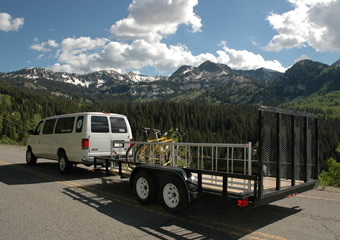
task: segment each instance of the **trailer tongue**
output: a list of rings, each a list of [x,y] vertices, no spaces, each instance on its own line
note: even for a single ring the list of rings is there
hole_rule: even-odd
[[[235,198],[238,206],[243,207],[250,205],[257,207],[286,197],[292,197],[299,193],[312,189],[316,186],[319,172],[318,159],[319,152],[318,141],[318,134],[319,122],[317,116],[313,114],[268,107],[259,107],[258,112],[258,134],[259,138],[256,143],[232,144],[153,142],[132,142],[112,141],[112,147],[121,144],[132,144],[127,153],[112,152],[110,157],[97,157],[94,162],[105,161],[107,174],[111,173],[108,168],[116,169],[121,177],[129,177],[137,199],[141,204],[151,204],[158,195],[167,211],[176,212],[182,209],[194,199],[203,194],[213,194],[228,198]]]

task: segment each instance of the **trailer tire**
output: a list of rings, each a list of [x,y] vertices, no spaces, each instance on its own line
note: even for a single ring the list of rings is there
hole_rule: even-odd
[[[160,198],[163,204],[167,211],[174,213],[184,209],[187,206],[188,202],[188,194],[183,182],[178,179],[179,178],[174,177],[170,177],[170,178],[166,180],[161,184],[160,191]]]
[[[138,172],[134,179],[134,191],[137,199],[140,203],[145,205],[150,204],[155,200],[156,194],[156,188],[155,183],[152,177],[148,172],[144,171],[139,171],[141,172]]]
[[[37,161],[37,159],[34,155],[30,147],[29,147],[26,152],[26,161],[27,165],[35,165]]]
[[[69,161],[66,155],[63,151],[60,151],[58,154],[58,166],[61,173],[64,174],[70,173],[72,170],[72,163],[70,162]]]

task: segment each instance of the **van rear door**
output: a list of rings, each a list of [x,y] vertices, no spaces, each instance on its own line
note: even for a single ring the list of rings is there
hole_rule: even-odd
[[[126,117],[120,116],[110,116],[111,134],[111,139],[114,140],[130,141],[132,137],[131,130],[128,122],[127,121]],[[115,146],[114,151],[115,151],[121,154],[125,154],[129,146],[128,144],[123,144],[120,146]]]
[[[109,156],[111,152],[110,147],[110,137],[109,120],[107,116],[91,116],[91,121],[90,128],[91,126],[90,144],[89,149],[90,147],[90,152],[92,156]]]

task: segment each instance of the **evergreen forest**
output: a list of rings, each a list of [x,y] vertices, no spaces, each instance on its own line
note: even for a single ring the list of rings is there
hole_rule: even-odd
[[[89,103],[76,101],[63,97],[58,97],[34,90],[23,89],[7,83],[0,82],[0,143],[25,145],[28,137],[27,130],[34,129],[39,120],[45,117],[67,113],[93,111],[119,113],[127,116],[131,125],[135,140],[145,140],[141,128],[146,127],[155,128],[164,131],[177,128],[185,134],[184,141],[189,142],[237,143],[257,142],[258,136],[257,106],[253,105],[215,104],[217,105],[192,102],[181,103],[175,102],[124,103],[116,104],[113,102],[103,102]],[[340,118],[327,118],[325,117],[320,119],[320,137],[319,141],[320,147],[320,152],[321,170],[327,169],[327,160],[331,157],[340,159],[335,150],[340,140]],[[310,112],[314,109],[308,109]]]

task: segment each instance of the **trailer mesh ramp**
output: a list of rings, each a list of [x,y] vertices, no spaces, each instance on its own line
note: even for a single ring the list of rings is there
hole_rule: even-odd
[[[318,155],[318,146],[317,142],[318,128],[318,120],[316,116],[312,114],[294,112],[289,110],[271,109],[260,109],[259,113],[261,125],[260,123],[261,148],[259,152],[262,166],[262,174],[260,174],[263,184],[260,190],[261,195],[264,195],[295,186],[301,185],[317,179],[318,169],[317,163]]]

